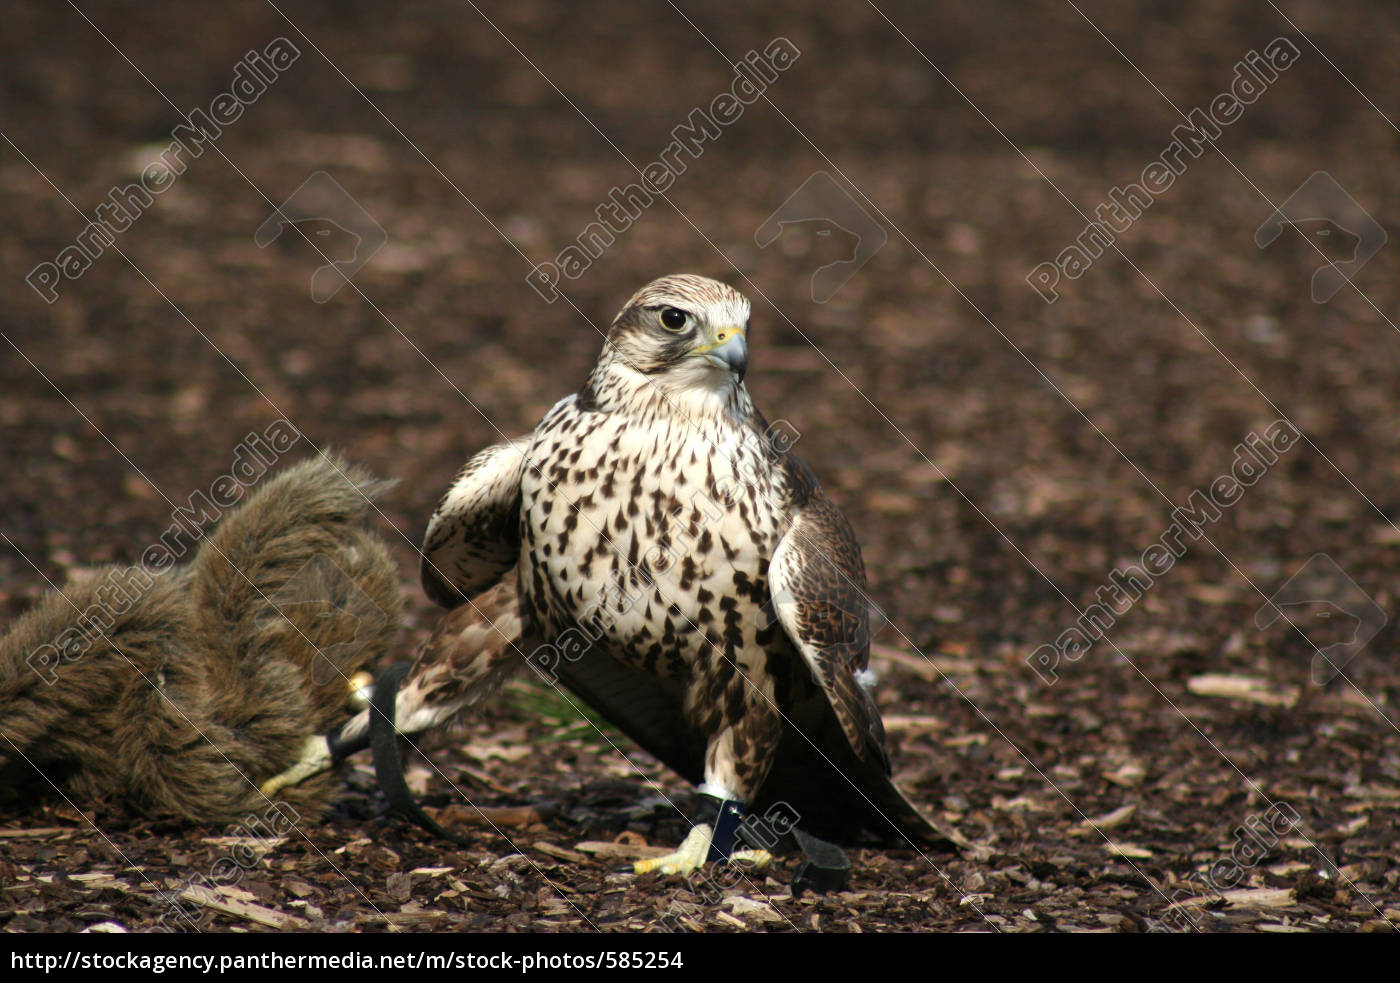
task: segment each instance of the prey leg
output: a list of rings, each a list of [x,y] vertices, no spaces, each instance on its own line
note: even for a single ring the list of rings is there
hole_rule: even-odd
[[[289,768],[265,781],[260,788],[262,794],[270,798],[283,788],[297,784],[329,769],[351,754],[369,746],[369,705],[374,689],[374,679],[368,672],[358,672],[348,680],[350,705],[360,711],[356,716],[336,730],[324,735],[314,735],[306,739],[296,762]]]
[[[297,761],[291,767],[267,780],[260,787],[261,794],[271,799],[283,788],[297,784],[331,768],[335,762],[330,750],[330,743],[326,736],[314,735],[306,740]]]
[[[513,577],[505,581],[445,615],[420,650],[406,676],[396,672],[394,683],[403,682],[393,698],[397,731],[405,736],[444,726],[524,667],[526,661],[519,653],[521,622]],[[262,792],[268,796],[326,770],[353,753],[370,747],[375,711],[368,706],[334,732],[308,737],[295,764],[262,784]],[[350,681],[353,693],[363,707],[369,702],[373,690],[359,674]]]

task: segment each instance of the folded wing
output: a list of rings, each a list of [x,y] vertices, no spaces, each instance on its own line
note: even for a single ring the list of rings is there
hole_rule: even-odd
[[[814,489],[776,548],[769,567],[769,587],[776,616],[826,696],[856,757],[890,772],[885,737],[879,711],[857,676],[867,668],[869,656],[869,611],[865,574],[858,544],[847,520],[819,489]]]
[[[421,579],[427,596],[443,607],[454,608],[494,585],[518,562],[520,546],[521,477],[532,437],[524,436],[490,446],[468,461],[440,502],[429,523],[422,550]]]

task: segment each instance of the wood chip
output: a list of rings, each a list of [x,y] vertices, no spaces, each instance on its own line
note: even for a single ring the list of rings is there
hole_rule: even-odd
[[[191,885],[182,890],[181,897],[215,911],[246,921],[276,929],[308,930],[311,924],[304,919],[257,904],[225,897],[201,886]]]
[[[409,902],[412,896],[412,877],[404,872],[393,872],[387,876],[385,889],[390,898],[400,903]]]
[[[103,921],[84,928],[80,934],[128,934],[128,929],[120,924],[112,921]]]
[[[259,897],[248,890],[232,885],[225,885],[221,884],[216,886],[214,890],[219,894],[227,898],[235,900],[253,903],[257,903]]]
[[[972,745],[985,745],[989,742],[986,734],[978,733],[974,734],[966,734],[949,738],[943,741],[944,746],[951,748],[960,748]]]
[[[71,831],[71,829],[60,827],[35,827],[26,829],[6,829],[0,830],[0,839],[8,838],[37,837],[48,836]]]
[[[588,860],[586,856],[577,852],[546,841],[536,841],[532,845],[538,851],[556,859],[572,863],[582,863]]]
[[[1206,604],[1219,606],[1232,603],[1238,600],[1241,592],[1233,588],[1210,584],[1194,584],[1186,587],[1186,592],[1191,598]]]
[[[916,735],[945,729],[948,725],[942,718],[931,716],[915,716],[889,715],[884,718],[884,726],[887,733],[900,733]]]
[[[287,842],[287,837],[247,837],[224,836],[201,838],[201,843],[222,847],[250,848],[268,852]]]
[[[1221,897],[1231,906],[1253,908],[1273,908],[1290,907],[1297,903],[1292,889],[1258,888],[1223,891],[1220,895],[1204,895],[1188,898],[1175,903],[1185,906],[1202,906],[1214,903]]]
[[[728,906],[733,914],[741,917],[750,916],[765,922],[777,922],[786,920],[769,902],[757,900],[742,896],[735,896],[725,899],[724,903]]]
[[[89,884],[95,886],[105,886],[116,880],[115,875],[107,872],[82,872],[67,875],[68,880],[78,883]],[[54,883],[55,875],[38,874],[34,879],[42,883]]]
[[[1292,889],[1259,888],[1224,891],[1223,896],[1229,905],[1258,908],[1275,908],[1288,907],[1297,903]]]
[[[648,859],[666,855],[675,851],[669,848],[657,846],[646,846],[623,843],[587,841],[576,844],[575,850],[606,859]]]
[[[494,758],[510,763],[517,761],[536,752],[534,747],[528,744],[513,745],[470,743],[463,746],[462,750],[472,757],[484,763]]]
[[[715,920],[742,931],[746,931],[750,928],[746,923],[723,911],[715,912]]]
[[[1353,836],[1368,825],[1370,821],[1370,814],[1367,813],[1359,816],[1355,819],[1345,823],[1337,824],[1335,828],[1338,832],[1345,836]]]
[[[516,794],[514,790],[498,782],[483,770],[462,763],[457,766],[458,770],[482,786],[503,795]]]
[[[1125,788],[1135,787],[1142,782],[1146,775],[1146,770],[1142,765],[1135,763],[1127,763],[1112,772],[1103,773],[1105,780]]]
[[[1009,799],[999,795],[994,795],[990,803],[994,809],[1002,811],[1046,811],[1047,807],[1045,803],[1024,795]]]
[[[548,807],[540,806],[506,807],[480,807],[451,805],[438,810],[436,817],[441,824],[447,827],[458,824],[497,826],[526,826],[544,822],[552,812]]]
[[[940,653],[909,653],[884,644],[872,643],[870,649],[872,663],[884,663],[897,665],[910,670],[922,677],[931,680],[939,680],[945,675],[971,675],[984,671],[999,671],[999,667],[993,666],[990,662],[985,665],[969,659],[949,657]]]
[[[1291,708],[1296,704],[1300,694],[1298,687],[1276,684],[1266,680],[1252,677],[1217,674],[1205,674],[1190,678],[1187,683],[1188,691],[1197,695],[1246,700],[1264,705]]]
[[[1273,908],[1288,907],[1296,904],[1296,899],[1291,889],[1259,888],[1223,891],[1220,895],[1203,895],[1186,898],[1172,904],[1186,907],[1199,907],[1215,903],[1222,897],[1230,906],[1254,908]]]
[[[317,888],[305,880],[294,877],[284,877],[281,882],[282,887],[298,899],[304,899],[317,893]],[[298,902],[290,902],[294,905]]]
[[[1374,525],[1370,531],[1370,541],[1375,544],[1392,546],[1400,544],[1400,529],[1393,524],[1388,523]]]
[[[1071,831],[1071,835],[1088,835],[1095,831],[1110,830],[1126,825],[1135,813],[1137,806],[1133,804],[1128,804],[1103,815],[1086,819],[1080,822],[1076,828]]]

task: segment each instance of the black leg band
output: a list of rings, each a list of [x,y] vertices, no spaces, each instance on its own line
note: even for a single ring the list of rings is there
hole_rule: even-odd
[[[333,764],[339,764],[352,754],[370,747],[369,729],[367,729],[354,739],[346,739],[341,735],[342,728],[335,728],[324,735]]]
[[[722,800],[709,796],[702,796],[717,804],[717,813],[713,820],[713,833],[706,862],[728,860],[735,847],[736,839],[744,815],[743,811],[745,803],[735,800]]]

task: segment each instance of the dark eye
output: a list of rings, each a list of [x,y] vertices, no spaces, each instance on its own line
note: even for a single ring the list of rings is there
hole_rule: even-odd
[[[689,322],[691,316],[686,312],[673,307],[667,307],[662,310],[660,317],[662,325],[668,330],[677,332],[683,330]]]

